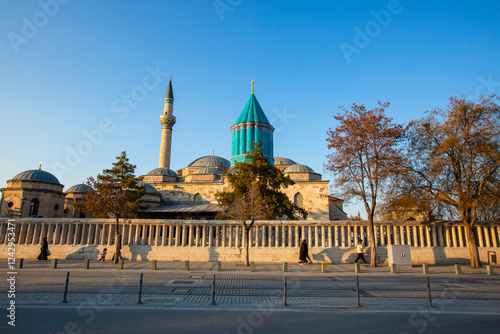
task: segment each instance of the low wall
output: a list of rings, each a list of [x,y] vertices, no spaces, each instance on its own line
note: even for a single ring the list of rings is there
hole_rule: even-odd
[[[244,261],[244,235],[242,227],[238,222],[220,221],[144,220],[128,220],[120,224],[119,231],[123,237],[122,256],[129,260],[180,260],[203,261]],[[306,239],[310,247],[309,253],[313,260],[330,263],[351,263],[356,259],[355,243],[359,238],[366,241],[366,260],[370,257],[366,222],[360,221],[258,221],[250,234],[250,260],[258,262],[297,262],[300,239]],[[109,260],[115,252],[115,220],[109,219],[26,219],[11,220],[0,219],[0,258],[10,258],[9,251],[15,245],[15,258],[35,259],[40,252],[40,241],[47,236],[52,258],[65,259],[97,259],[100,250],[107,248]],[[412,264],[438,264],[469,263],[469,253],[463,227],[459,222],[376,222],[377,263],[388,263],[387,250],[388,245],[410,245]],[[482,263],[488,263],[488,252],[497,252],[500,256],[500,227],[495,224],[481,224],[476,229]]]

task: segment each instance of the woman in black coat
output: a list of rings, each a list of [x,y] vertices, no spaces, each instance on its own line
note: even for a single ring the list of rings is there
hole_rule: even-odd
[[[44,237],[43,241],[41,245],[41,252],[37,259],[40,260],[47,260],[47,256],[48,244],[47,237]]]
[[[301,244],[299,254],[300,265],[301,265],[305,262],[307,262],[308,252],[308,246],[305,239],[304,238],[301,242]]]

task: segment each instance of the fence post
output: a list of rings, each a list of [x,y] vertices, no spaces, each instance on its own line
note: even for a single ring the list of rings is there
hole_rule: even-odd
[[[426,277],[427,286],[428,296],[428,303],[429,301],[428,306],[429,308],[433,308],[431,294],[429,279],[429,277]]]
[[[394,263],[393,263],[390,265],[391,269],[391,273],[393,273],[393,274],[397,273],[397,265]]]
[[[138,298],[138,304],[142,304],[142,293],[143,277],[143,273],[141,273],[140,278],[140,282]]]
[[[157,260],[152,260],[152,270],[157,270]]]
[[[185,263],[184,269],[185,271],[189,271],[189,260],[186,260]]]
[[[63,298],[62,303],[68,303],[67,298],[68,289],[69,281],[70,272],[67,272],[67,274],[65,286],[64,294]]]
[[[51,262],[51,269],[57,269],[57,259],[52,259]]]
[[[222,271],[222,268],[221,261],[217,261],[217,271]]]
[[[424,264],[422,265],[423,273],[424,275],[429,274],[429,268],[428,264]]]
[[[283,262],[283,272],[288,272],[288,262]]]
[[[492,265],[486,265],[486,271],[487,275],[494,275],[494,269]]]
[[[123,259],[119,259],[118,268],[119,270],[123,270],[124,266],[124,261]]]
[[[212,288],[212,292],[211,305],[216,305],[215,300],[215,273],[213,276]]]
[[[84,259],[83,265],[83,269],[89,269],[89,259]]]
[[[19,258],[21,259],[16,259],[16,267],[17,269],[21,269],[23,268],[24,258]]]
[[[284,289],[283,302],[283,306],[288,306],[287,301],[287,278],[285,274],[284,279]]]
[[[253,272],[255,271],[255,266],[254,262],[250,262],[250,271]]]
[[[327,271],[327,264],[325,263],[321,263],[321,269],[322,273],[326,273]]]
[[[357,275],[356,278],[356,307],[361,307],[360,301],[359,288],[359,279]]]
[[[462,274],[461,268],[460,264],[455,264],[454,266],[455,270],[455,274],[460,275]]]
[[[358,263],[353,264],[355,265],[355,273],[360,273],[360,264]]]

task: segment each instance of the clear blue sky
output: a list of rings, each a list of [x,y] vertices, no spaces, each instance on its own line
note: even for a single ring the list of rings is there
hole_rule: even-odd
[[[322,167],[326,160],[326,131],[335,124],[332,116],[338,112],[338,106],[356,103],[372,107],[379,101],[390,101],[388,115],[401,124],[422,117],[425,109],[446,108],[450,96],[500,93],[500,3],[496,1],[249,1],[245,0],[195,1],[82,1],[72,0],[12,1],[0,0],[0,105],[2,144],[0,148],[0,186],[22,171],[41,167],[57,176],[66,189],[109,167],[123,149],[137,167],[136,174],[141,175],[157,167],[161,133],[159,120],[170,73],[173,79],[175,124],[173,132],[171,168],[177,171],[200,156],[215,154],[229,159],[231,154],[231,127],[250,96],[250,81],[255,79],[255,95],[274,127],[275,153],[307,165],[331,180]],[[347,205],[346,212],[353,215],[364,209],[358,205]],[[67,152],[80,150],[80,160]],[[93,144],[85,135],[85,130],[92,135]]]

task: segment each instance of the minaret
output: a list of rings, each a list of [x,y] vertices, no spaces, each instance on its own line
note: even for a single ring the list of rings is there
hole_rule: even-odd
[[[232,156],[230,160],[232,166],[237,162],[246,161],[246,153],[251,151],[254,142],[259,143],[264,157],[273,165],[274,164],[273,153],[273,136],[274,128],[270,123],[256,98],[254,94],[254,82],[252,79],[252,89],[250,97],[235,123],[231,128],[232,136]]]
[[[172,126],[176,123],[176,119],[173,115],[173,103],[174,99],[173,94],[171,78],[170,79],[168,87],[165,98],[164,113],[160,116],[160,120],[162,127],[161,145],[160,149],[159,168],[165,168],[170,169],[171,148],[172,134]]]

